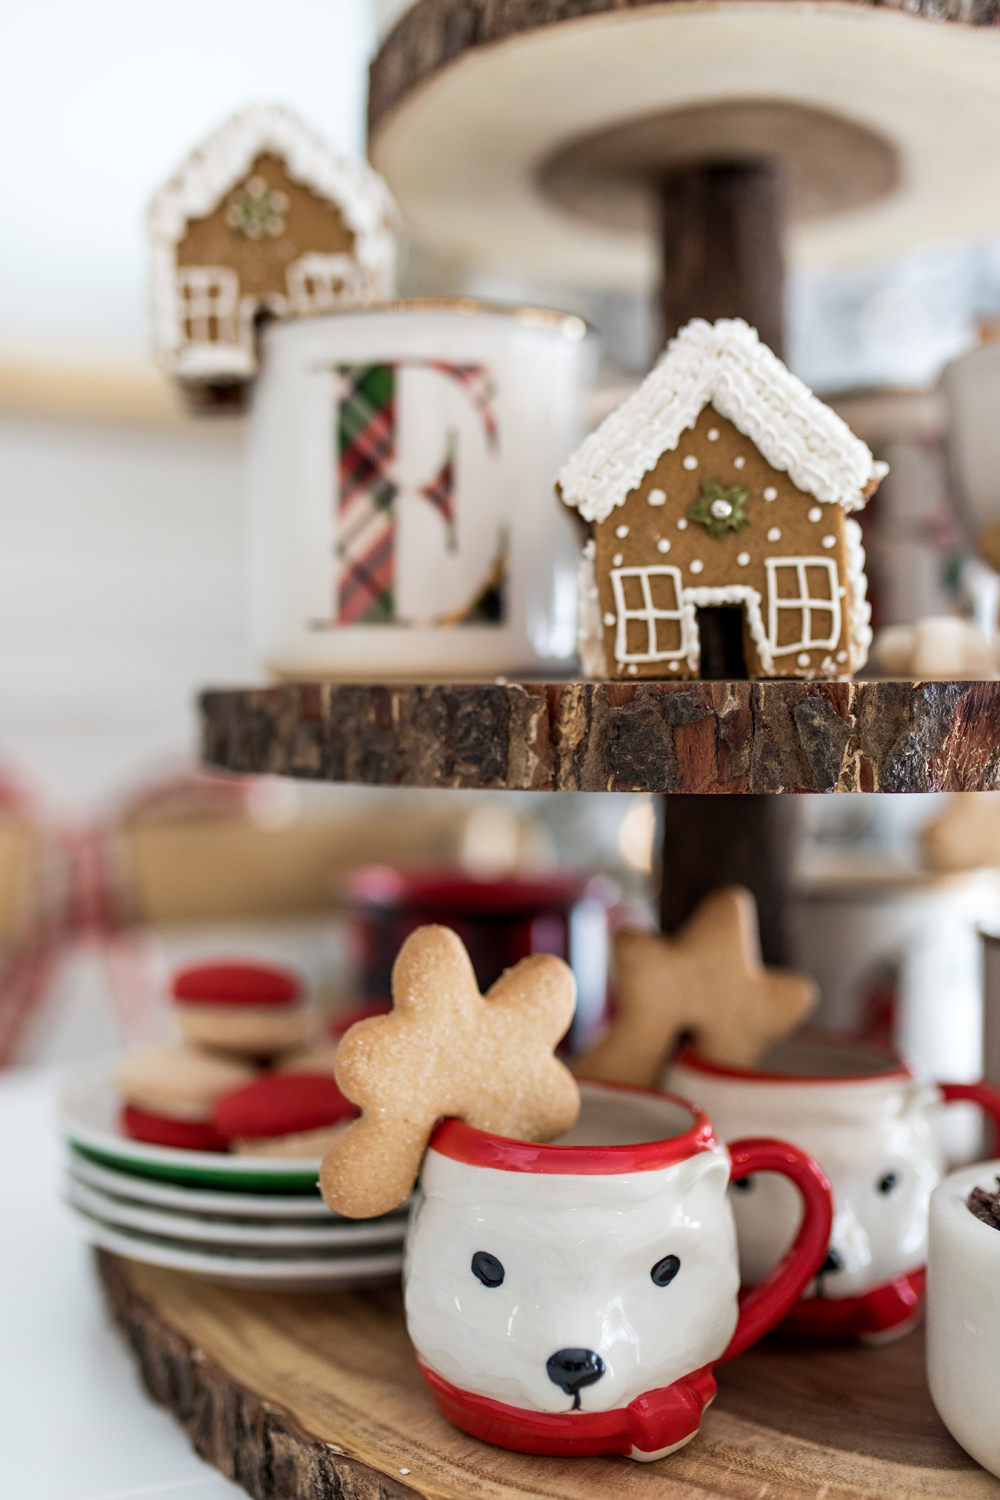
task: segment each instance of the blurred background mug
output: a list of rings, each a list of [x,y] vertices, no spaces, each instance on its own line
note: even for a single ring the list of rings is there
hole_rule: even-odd
[[[934,1117],[941,1104],[964,1099],[980,1105],[996,1127],[1000,1121],[1000,1092],[987,1083],[932,1083],[919,1076],[891,1049],[817,1029],[773,1048],[757,1070],[736,1070],[706,1061],[690,1048],[683,1050],[664,1078],[664,1088],[681,1093],[709,1112],[724,1140],[749,1134],[777,1135],[790,1140],[815,1158],[829,1177],[834,1195],[835,1214],[828,1254],[812,1285],[782,1324],[785,1333],[852,1337],[875,1344],[903,1334],[918,1319],[926,1281],[927,1223],[929,1197],[945,1171],[945,1161],[934,1132]],[[754,1176],[737,1185],[733,1197],[743,1279],[753,1285],[771,1270],[792,1240],[800,1215],[795,1196],[778,1177]]]
[[[582,318],[539,309],[503,308],[457,299],[395,304],[276,324],[266,332],[264,366],[251,413],[248,462],[252,524],[253,601],[257,650],[267,669],[282,676],[488,675],[567,668],[575,653],[577,544],[569,517],[552,493],[556,471],[583,433],[583,398],[593,379],[597,343]]]

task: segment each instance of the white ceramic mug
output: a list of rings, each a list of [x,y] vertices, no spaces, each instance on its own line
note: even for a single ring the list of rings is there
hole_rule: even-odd
[[[933,1127],[933,1115],[940,1103],[963,1098],[980,1104],[1000,1123],[1000,1094],[988,1084],[932,1084],[921,1079],[890,1049],[818,1031],[775,1047],[758,1070],[729,1069],[705,1061],[688,1047],[667,1070],[663,1086],[691,1098],[708,1112],[725,1140],[748,1133],[774,1133],[793,1141],[820,1163],[832,1183],[835,1213],[828,1255],[810,1288],[782,1325],[786,1332],[854,1336],[873,1344],[902,1334],[918,1319],[925,1285],[928,1203],[945,1167]],[[732,1191],[743,1278],[752,1286],[771,1270],[794,1237],[801,1211],[794,1195],[779,1177],[753,1175]]]
[[[967,1199],[974,1186],[996,1191],[1000,1160],[965,1168],[945,1178],[934,1191],[930,1200],[927,1297],[927,1378],[934,1404],[951,1434],[971,1456],[994,1474],[1000,1475],[1000,1425],[997,1421],[997,1397],[1000,1390],[1000,1231],[979,1221],[967,1207]]]
[[[248,462],[252,525],[253,614],[256,646],[268,670],[289,677],[488,676],[568,667],[575,657],[577,543],[571,521],[552,493],[554,475],[583,432],[583,397],[593,378],[597,344],[581,318],[537,309],[500,308],[467,300],[391,304],[275,324],[267,330],[250,422]]]
[[[792,1305],[824,1256],[831,1219],[830,1188],[814,1161],[783,1141],[756,1140],[720,1146],[707,1116],[684,1101],[650,1091],[587,1082],[579,1121],[559,1143],[539,1145],[497,1137],[450,1119],[438,1127],[424,1159],[420,1198],[411,1218],[404,1271],[407,1326],[435,1400],[454,1425],[494,1444],[532,1453],[587,1455],[617,1453],[643,1460],[659,1458],[693,1438],[715,1389],[712,1367],[760,1338]],[[729,1179],[764,1170],[786,1174],[806,1205],[795,1247],[770,1276],[740,1301],[736,1243],[727,1190]]]

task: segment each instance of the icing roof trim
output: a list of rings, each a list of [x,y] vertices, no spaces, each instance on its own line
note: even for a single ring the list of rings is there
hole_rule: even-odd
[[[590,522],[600,522],[622,503],[664,452],[676,448],[683,432],[693,427],[701,411],[709,403],[750,439],[773,468],[786,473],[799,488],[825,503],[838,503],[847,511],[859,510],[887,470],[835,412],[818,399],[759,339],[756,331],[741,320],[719,319],[714,325],[695,318],[671,341],[661,360],[636,391],[591,434],[562,467],[558,478],[563,500]]]
[[[271,152],[285,162],[289,175],[337,207],[360,242],[393,234],[399,213],[384,181],[364,160],[342,157],[292,111],[279,104],[254,104],[230,117],[192,151],[169,180],[155,193],[148,211],[148,227],[155,244],[174,246],[184,237],[188,223],[212,213],[224,195],[239,183],[260,154]]]

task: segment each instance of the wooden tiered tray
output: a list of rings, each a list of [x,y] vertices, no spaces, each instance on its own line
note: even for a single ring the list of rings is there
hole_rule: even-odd
[[[432,1500],[707,1500],[918,1500],[999,1500],[1000,1482],[980,1468],[951,1439],[936,1416],[926,1389],[921,1331],[879,1350],[769,1340],[718,1371],[720,1391],[697,1438],[681,1452],[646,1466],[621,1458],[575,1460],[530,1458],[485,1445],[456,1431],[438,1413],[416,1367],[396,1289],[321,1296],[242,1292],[98,1252],[99,1270],[113,1315],[133,1346],[147,1389],[181,1421],[196,1451],[260,1500],[387,1500],[417,1496]]]
[[[971,791],[1000,788],[1000,681],[742,682],[620,684],[598,682],[454,684],[296,684],[203,693],[203,760],[228,770],[372,785],[436,788],[703,793]]]

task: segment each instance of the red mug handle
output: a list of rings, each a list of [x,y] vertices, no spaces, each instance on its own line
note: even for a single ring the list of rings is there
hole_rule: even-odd
[[[985,1081],[970,1083],[939,1083],[938,1087],[945,1102],[970,1101],[979,1104],[992,1123],[996,1143],[1000,1143],[1000,1089]]]
[[[776,1266],[757,1287],[740,1292],[740,1311],[736,1330],[720,1361],[728,1360],[755,1343],[790,1311],[827,1256],[833,1219],[833,1202],[829,1181],[817,1162],[793,1144],[770,1138],[748,1138],[731,1143],[728,1148],[732,1163],[731,1181],[738,1181],[756,1172],[776,1172],[789,1178],[798,1190],[804,1202],[804,1218],[794,1242]]]

